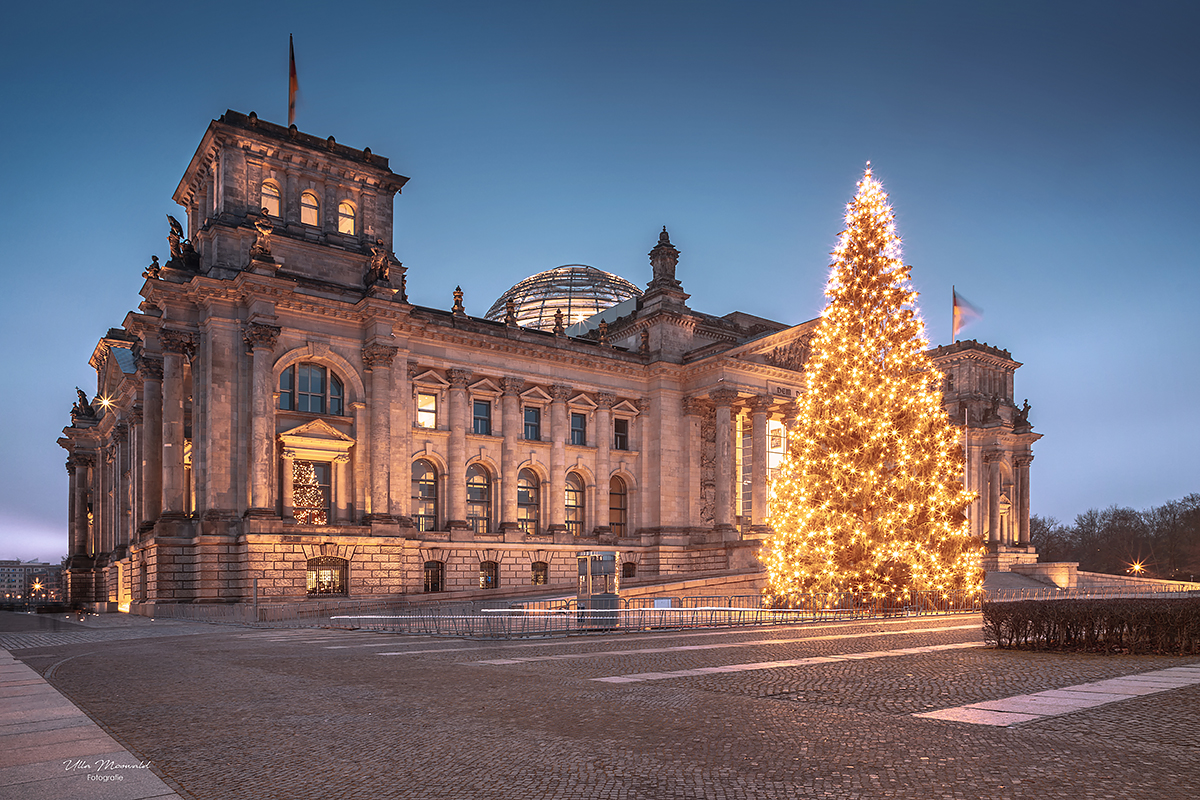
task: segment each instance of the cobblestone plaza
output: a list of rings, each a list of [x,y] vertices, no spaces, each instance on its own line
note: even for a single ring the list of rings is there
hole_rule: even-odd
[[[737,629],[643,632],[554,639],[493,641],[437,639],[329,629],[268,629],[130,620],[117,629],[115,614],[79,628],[0,635],[1,643],[92,717],[136,758],[146,760],[182,798],[737,798],[834,797],[989,798],[1191,798],[1200,793],[1200,659],[1019,652],[985,648],[977,614]],[[1017,724],[979,724],[916,716],[965,707],[1000,708],[1049,692],[1038,716],[1014,714]],[[31,797],[33,784],[0,786],[0,796]],[[114,787],[86,786],[85,797],[117,797]],[[1093,700],[1087,708],[1056,705],[1088,691]]]

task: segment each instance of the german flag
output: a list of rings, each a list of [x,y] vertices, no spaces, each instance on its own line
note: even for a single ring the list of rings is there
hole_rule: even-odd
[[[289,33],[289,79],[288,102],[288,121],[289,127],[295,123],[295,110],[296,98],[298,91],[298,83],[294,53],[293,37]]]
[[[960,331],[966,326],[982,317],[982,312],[968,302],[961,296],[956,291],[952,286],[953,306],[953,340],[956,341]]]

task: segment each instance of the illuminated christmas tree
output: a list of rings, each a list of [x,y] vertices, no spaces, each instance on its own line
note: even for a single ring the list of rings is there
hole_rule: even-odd
[[[911,268],[900,261],[900,242],[887,196],[868,168],[847,211],[826,290],[828,303],[812,339],[805,370],[806,386],[789,439],[789,452],[771,489],[770,522],[775,532],[763,550],[769,581],[764,593],[775,607],[796,607],[828,593],[851,592],[893,602],[914,590],[944,594],[977,592],[981,589],[980,542],[969,535],[964,511],[975,495],[963,488],[963,463],[959,435],[942,408],[942,377],[926,354],[928,345],[909,279]]]
[[[317,465],[311,462],[296,460],[293,467],[293,506],[297,521],[303,524],[328,525],[328,500],[325,487],[317,473]]]

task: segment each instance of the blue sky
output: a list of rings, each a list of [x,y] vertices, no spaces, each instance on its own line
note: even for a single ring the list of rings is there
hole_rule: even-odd
[[[481,315],[504,289],[530,274],[562,264],[586,263],[644,284],[651,278],[647,254],[664,224],[682,253],[678,274],[696,310],[722,314],[735,309],[795,324],[816,317],[843,210],[868,159],[890,193],[932,343],[948,343],[952,284],[985,314],[963,334],[1009,350],[1017,361],[1016,398],[1029,398],[1039,441],[1032,470],[1032,511],[1067,521],[1090,507],[1155,505],[1200,489],[1197,344],[1200,88],[1199,7],[1193,3],[651,2],[628,3],[52,3],[9,8],[0,38],[0,176],[3,359],[0,557],[57,559],[66,552],[66,454],[55,445],[79,385],[92,392],[96,381],[86,362],[98,338],[138,304],[142,270],[154,253],[164,261],[170,197],[208,122],[230,108],[286,124],[287,35],[295,34],[301,93],[297,122],[301,130],[384,155],[411,180],[396,203],[395,252],[408,268],[410,298],[421,305],[450,308],[454,286],[461,283],[468,312]]]

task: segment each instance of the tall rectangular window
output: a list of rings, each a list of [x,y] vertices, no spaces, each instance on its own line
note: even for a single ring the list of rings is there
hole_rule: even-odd
[[[492,430],[491,425],[491,402],[484,400],[473,400],[473,432],[478,435],[491,435]]]
[[[613,449],[620,450],[629,450],[629,421],[626,419],[618,418],[613,420]]]
[[[524,439],[532,441],[541,441],[541,411],[540,407],[528,406],[524,410]]]
[[[571,421],[570,441],[572,445],[586,446],[587,442],[586,419],[586,415],[582,413],[571,413]]]
[[[293,512],[297,523],[311,525],[329,525],[331,504],[330,478],[331,474],[330,464],[326,463],[296,460],[293,464]]]
[[[420,392],[417,396],[417,424],[419,427],[436,429],[437,425],[437,394]]]

